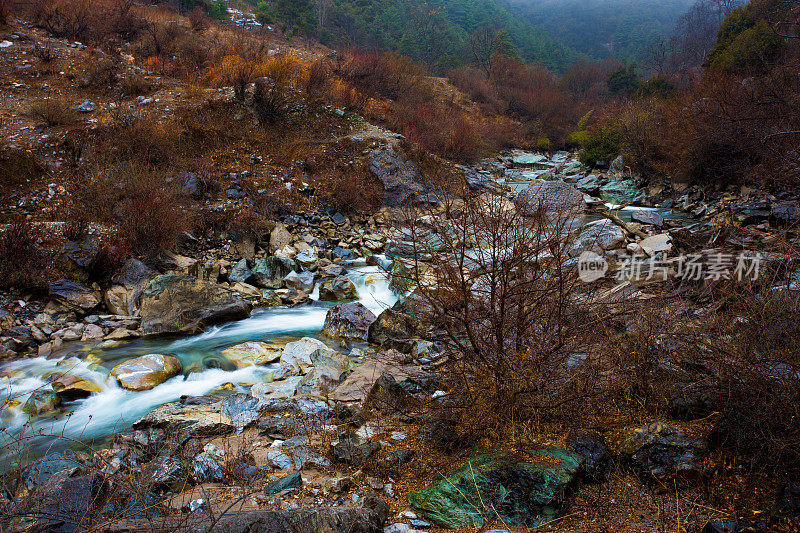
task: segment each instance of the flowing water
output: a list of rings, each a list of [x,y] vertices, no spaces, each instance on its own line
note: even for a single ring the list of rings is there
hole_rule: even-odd
[[[184,395],[194,396],[206,394],[227,383],[240,387],[262,381],[272,367],[254,366],[226,371],[226,359],[220,352],[228,347],[248,341],[289,340],[305,336],[319,336],[328,310],[334,303],[317,301],[318,287],[312,294],[312,304],[291,308],[280,307],[255,310],[250,318],[210,328],[195,336],[139,339],[114,346],[75,343],[60,357],[48,359],[41,357],[12,362],[0,367],[0,384],[6,401],[0,412],[5,430],[0,435],[0,460],[17,447],[8,443],[15,436],[41,433],[89,442],[98,442],[111,435],[130,428],[131,424],[158,406],[178,399]],[[179,358],[184,369],[194,366],[198,371],[174,377],[149,391],[137,392],[124,390],[108,373],[115,364],[149,353],[173,354]],[[56,415],[30,418],[23,412],[22,407],[33,391],[50,389],[48,376],[68,374],[83,378],[97,385],[102,391],[87,398],[64,405]],[[346,275],[355,283],[359,296],[359,301],[376,314],[396,303],[397,297],[390,289],[387,277],[378,267],[366,266],[353,264]],[[51,446],[53,437],[34,439],[34,447]],[[331,339],[320,338],[324,341],[334,343]]]

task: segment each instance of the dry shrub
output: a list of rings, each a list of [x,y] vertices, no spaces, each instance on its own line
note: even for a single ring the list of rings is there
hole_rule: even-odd
[[[721,416],[710,438],[713,444],[748,460],[755,471],[767,469],[783,474],[800,474],[800,429],[796,422],[800,415],[800,300],[794,291],[774,290],[767,284],[752,288],[739,285],[730,296],[729,303],[718,312],[704,343],[717,358],[720,370],[720,391],[719,408]]]
[[[312,63],[307,70],[304,80],[303,87],[307,94],[314,97],[320,97],[328,92],[332,82],[333,68],[330,61],[323,59]]]
[[[233,86],[235,98],[240,101],[244,101],[247,89],[250,84],[256,83],[256,93],[262,85],[260,98],[265,99],[264,105],[269,106],[274,103],[276,109],[280,108],[282,102],[290,89],[298,84],[302,71],[302,66],[300,62],[286,56],[265,57],[261,56],[249,57],[238,54],[229,54],[222,58],[221,62],[209,70],[208,76],[211,83],[218,86]]]
[[[43,63],[50,63],[55,60],[58,56],[53,47],[48,43],[41,44],[37,42],[34,45],[33,51],[33,55]]]
[[[354,51],[340,70],[339,75],[360,91],[374,96],[396,100],[402,98],[409,101],[420,102],[432,99],[434,95],[433,88],[423,67],[415,63],[408,58],[394,52],[376,52]]]
[[[584,61],[579,61],[572,65],[568,71],[562,75],[559,81],[559,85],[575,98],[580,100],[585,105],[596,105],[607,96],[608,88],[606,81],[610,64],[604,68],[604,65],[595,63],[588,63]]]
[[[293,102],[297,99],[296,88],[298,86],[301,72],[301,67],[299,62],[287,57],[278,56],[265,61],[261,66],[260,74],[262,75],[256,82],[253,98],[253,109],[260,122],[274,122],[288,113]]]
[[[86,69],[82,84],[86,87],[102,90],[109,90],[117,85],[117,78],[123,69],[119,58],[108,57],[92,62],[90,66]]]
[[[23,183],[27,180],[34,178],[42,174],[45,169],[44,165],[39,161],[33,153],[27,150],[3,147],[0,150],[0,183],[4,187],[14,187]]]
[[[360,112],[364,111],[368,107],[369,97],[359,91],[348,83],[336,77],[330,84],[325,96],[327,100],[331,102],[334,106],[346,109],[353,109]]]
[[[28,14],[37,26],[44,29],[56,37],[76,40],[100,42],[111,36],[130,38],[142,30],[144,26],[143,22],[131,9],[132,4],[125,0],[32,0],[26,4]]]
[[[448,77],[453,84],[468,95],[474,101],[480,104],[488,110],[494,112],[504,112],[506,104],[502,100],[496,88],[483,70],[471,67],[464,67],[448,71]]]
[[[75,185],[73,213],[77,216],[104,224],[117,226],[120,239],[119,249],[126,249],[139,256],[155,256],[175,245],[180,235],[192,227],[191,217],[178,200],[175,184],[167,181],[165,173],[138,164],[126,164],[107,171],[95,171]]]
[[[383,188],[380,182],[374,177],[366,164],[347,170],[330,169],[313,177],[316,190],[316,198],[321,204],[346,214],[367,213],[372,213],[381,206],[383,199]]]
[[[146,69],[174,76],[187,76],[199,73],[211,64],[219,54],[218,50],[223,44],[214,41],[212,36],[204,36],[182,25],[167,21],[150,21],[140,33],[139,37],[132,44],[132,50],[134,54],[144,59]]]
[[[14,6],[16,0],[0,0],[0,26],[6,26],[10,21]]]
[[[152,257],[171,249],[177,242],[180,235],[191,227],[189,214],[176,206],[173,195],[161,189],[136,191],[120,205],[120,236],[134,254]]]
[[[430,151],[460,162],[474,162],[484,151],[484,140],[479,129],[470,120],[465,114],[456,108],[447,105],[439,106],[433,104],[418,104],[402,100],[394,108],[396,121],[402,128],[403,133],[411,140],[417,142],[426,149]]]
[[[177,124],[173,122],[158,123],[154,118],[145,116],[129,115],[122,121],[116,124],[101,127],[96,130],[94,140],[95,159],[112,164],[120,162],[131,161],[147,166],[164,166],[172,162],[180,152],[181,143],[180,132]]]
[[[127,97],[134,97],[148,94],[153,90],[153,86],[151,82],[146,79],[143,75],[130,71],[124,75],[124,77],[118,82],[118,86],[123,95]]]
[[[202,32],[206,30],[210,27],[211,23],[204,9],[197,7],[190,12],[187,16],[190,25],[193,30],[197,32]]]
[[[451,361],[440,369],[441,377],[451,383],[449,403],[460,410],[466,430],[476,436],[486,435],[515,425],[554,419],[569,420],[571,412],[597,393],[598,380],[591,377],[594,363],[586,341],[590,315],[588,303],[578,303],[575,297],[580,286],[575,270],[566,267],[568,242],[563,233],[568,216],[549,216],[538,210],[528,219],[507,208],[507,199],[498,196],[484,195],[439,208],[439,212],[451,212],[451,218],[428,217],[431,225],[420,226],[418,213],[407,216],[403,228],[410,235],[413,251],[394,274],[416,286],[413,297],[415,317],[422,326],[421,335],[442,344]],[[586,354],[579,364],[571,363],[580,354]]]
[[[42,121],[51,126],[66,125],[73,123],[78,119],[77,113],[73,110],[73,106],[66,100],[55,98],[51,98],[37,101],[30,105],[27,112],[29,116]]]
[[[500,115],[493,117],[487,118],[479,125],[481,137],[490,149],[505,149],[520,146],[524,139],[524,129],[521,123],[504,116]]]
[[[491,77],[500,95],[508,104],[508,110],[523,120],[529,122],[532,132],[538,137],[547,137],[557,145],[562,145],[581,113],[567,95],[559,86],[556,77],[542,66],[521,64],[518,60],[507,58],[498,58],[492,64]]]
[[[626,165],[631,167],[637,173],[648,177],[659,174],[659,169],[663,169],[669,160],[660,138],[664,129],[668,127],[664,119],[665,103],[655,98],[631,101],[620,108],[612,107],[604,112],[607,117],[616,116],[621,124],[622,134],[622,142],[621,149]]]
[[[41,292],[46,290],[53,277],[52,272],[53,255],[38,242],[44,237],[39,231],[25,223],[13,223],[0,231],[0,268],[3,274],[0,286],[6,289],[14,288],[18,290]]]

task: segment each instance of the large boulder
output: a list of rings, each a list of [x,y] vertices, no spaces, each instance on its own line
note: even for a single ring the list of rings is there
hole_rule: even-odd
[[[422,329],[420,318],[424,315],[415,311],[416,306],[422,304],[418,297],[412,295],[407,298],[399,301],[391,308],[384,310],[370,326],[368,333],[368,340],[371,344],[375,344],[389,348],[403,349],[410,345],[410,339],[416,335]]]
[[[253,273],[250,268],[247,259],[243,258],[231,268],[228,274],[228,278],[231,283],[246,283],[250,281],[253,276]]]
[[[285,277],[283,281],[287,287],[305,291],[311,291],[314,287],[314,279],[315,277],[313,273],[309,271],[303,271],[299,273],[293,271]]]
[[[237,293],[210,282],[199,280],[193,277],[174,275],[160,275],[151,281],[144,292],[142,300],[141,313],[142,321],[141,330],[144,335],[153,335],[169,333],[194,334],[202,330],[205,326],[226,321],[243,319],[250,316],[251,305]]]
[[[614,457],[604,438],[600,435],[585,432],[573,431],[567,437],[566,442],[569,449],[584,458],[584,479],[595,482],[603,482],[607,479],[614,464]]]
[[[359,466],[367,460],[375,453],[380,450],[381,446],[379,443],[360,438],[356,433],[350,432],[344,432],[335,440],[330,443],[330,455],[338,462],[354,466]]]
[[[598,248],[602,250],[613,250],[619,248],[624,247],[626,243],[626,235],[622,228],[607,219],[603,219],[589,223],[581,232],[576,240],[574,247],[577,253]]]
[[[391,207],[419,204],[438,204],[440,199],[435,188],[425,183],[421,173],[416,164],[406,159],[392,150],[375,150],[369,154],[369,167],[372,174],[381,181],[384,187],[384,204]]]
[[[122,387],[128,390],[139,391],[149,390],[177,375],[182,367],[180,361],[174,356],[155,354],[150,354],[129,360],[114,367],[110,374],[117,379]]]
[[[491,451],[479,453],[462,466],[444,475],[440,481],[408,496],[409,503],[415,508],[423,512],[426,518],[441,527],[453,529],[464,527],[480,527],[486,520],[519,527],[535,527],[555,517],[565,499],[578,482],[582,459],[579,455],[560,448],[552,447],[531,452],[529,459],[501,451]]]
[[[631,215],[632,221],[647,225],[650,225],[658,227],[662,227],[664,224],[663,216],[655,210],[649,210],[637,209]]]
[[[340,276],[333,279],[325,280],[320,284],[319,293],[319,299],[322,301],[346,301],[358,299],[358,294],[355,284],[348,278],[344,276]]]
[[[301,373],[306,373],[313,365],[311,355],[318,350],[327,350],[328,348],[326,344],[319,340],[308,337],[305,337],[297,341],[287,343],[283,350],[280,360],[281,365],[287,365],[296,369]]]
[[[258,260],[252,270],[253,283],[260,287],[271,289],[278,289],[284,286],[284,278],[294,271],[295,267],[295,263],[290,259],[281,258],[276,256],[272,256]]]
[[[311,354],[311,358],[313,366],[311,370],[303,379],[299,384],[297,390],[299,393],[319,396],[326,396],[328,392],[334,389],[340,383],[342,375],[352,367],[351,361],[344,355],[339,352],[328,349],[320,349]]]
[[[615,180],[603,185],[600,189],[600,195],[603,200],[610,203],[618,205],[628,204],[634,202],[640,195],[636,183],[631,180]]]
[[[274,252],[292,244],[293,240],[293,236],[287,229],[285,225],[278,223],[271,233],[269,242],[271,251]]]
[[[700,471],[700,457],[705,447],[701,440],[687,437],[681,429],[666,425],[660,422],[654,422],[631,431],[622,442],[621,452],[633,469],[647,479],[669,484],[676,480],[683,480],[697,476]]]
[[[283,347],[276,344],[264,342],[247,342],[233,346],[222,351],[222,354],[239,368],[256,365],[266,365],[275,362],[280,359]]]
[[[132,316],[138,314],[142,294],[148,283],[157,273],[139,260],[135,259],[129,259],[112,279],[112,286],[104,293],[104,300],[107,308],[114,314]]]
[[[100,386],[92,382],[74,375],[65,374],[60,376],[52,382],[51,387],[59,396],[62,400],[69,401],[73,401],[79,399],[88,397],[92,394],[101,392]]]
[[[413,366],[404,366],[398,361],[388,356],[389,352],[384,352],[375,358],[355,368],[330,395],[330,400],[342,402],[353,402],[365,400],[379,379],[384,376],[389,376],[399,383],[421,374],[420,368]]]
[[[79,283],[65,279],[61,279],[51,283],[49,287],[49,295],[51,299],[69,309],[81,313],[88,313],[99,305],[101,300],[97,292]]]
[[[518,195],[515,201],[518,209],[525,214],[533,214],[540,209],[551,215],[569,215],[584,212],[586,205],[582,193],[572,185],[561,181],[534,181],[527,188]]]
[[[415,406],[417,403],[416,399],[399,384],[397,382],[391,374],[383,374],[374,384],[368,394],[364,402],[364,407],[381,411],[401,413],[406,411]]]
[[[283,511],[265,510],[242,513],[227,513],[216,520],[210,517],[205,521],[209,524],[198,523],[195,531],[208,531],[211,523],[215,524],[213,531],[230,533],[383,533],[383,526],[388,516],[389,508],[384,501],[367,496],[359,507],[329,507],[292,509]]]
[[[594,174],[590,174],[580,179],[575,183],[575,187],[582,192],[591,195],[595,195],[598,193],[600,186],[600,180],[598,176]]]
[[[332,337],[336,337],[363,340],[367,340],[370,326],[377,318],[372,312],[359,302],[338,305],[330,309],[327,313],[323,328],[323,334]]]
[[[53,390],[41,389],[33,392],[23,406],[23,411],[27,414],[33,416],[41,415],[55,410],[61,405],[61,398]]]
[[[251,388],[250,392],[251,396],[259,400],[287,399],[297,395],[298,386],[303,379],[301,376],[292,376],[277,381],[256,383]]]
[[[80,468],[70,468],[56,473],[49,477],[42,486],[36,488],[33,497],[25,498],[20,508],[14,510],[16,515],[30,517],[34,523],[29,523],[25,531],[45,531],[55,533],[75,533],[82,531],[91,530],[97,516],[108,500],[111,485],[100,473],[94,472],[84,475]],[[18,529],[12,524],[9,529],[13,531]],[[28,505],[33,506],[29,509],[24,509]]]
[[[186,402],[182,401],[171,402],[158,407],[136,422],[132,426],[134,430],[162,430],[168,433],[178,433],[185,438],[194,437],[210,437],[228,434],[234,431],[235,427],[228,415],[222,412],[214,398],[209,398],[202,397],[194,399],[190,398]]]

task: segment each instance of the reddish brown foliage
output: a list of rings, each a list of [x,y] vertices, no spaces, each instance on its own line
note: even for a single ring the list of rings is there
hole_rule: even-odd
[[[46,289],[51,279],[53,255],[37,242],[44,236],[39,231],[24,223],[15,223],[4,229],[0,234],[0,268],[3,274],[0,284],[3,288],[14,288],[22,290],[42,291]]]

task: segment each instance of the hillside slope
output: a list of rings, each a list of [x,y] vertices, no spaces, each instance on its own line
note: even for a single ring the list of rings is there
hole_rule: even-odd
[[[595,59],[611,56],[621,60],[636,61],[641,59],[649,44],[659,37],[671,34],[678,18],[685,13],[693,1],[687,0],[507,0],[509,9],[537,28],[544,30],[564,46]]]
[[[502,3],[496,0],[437,0],[426,2],[419,0],[338,0],[333,7],[323,39],[330,44],[339,45],[375,46],[384,49],[398,50],[414,59],[441,69],[460,64],[469,58],[469,36],[479,27],[489,24],[506,31],[522,59],[533,62],[539,62],[554,70],[561,70],[582,56],[577,52],[508,10]]]

